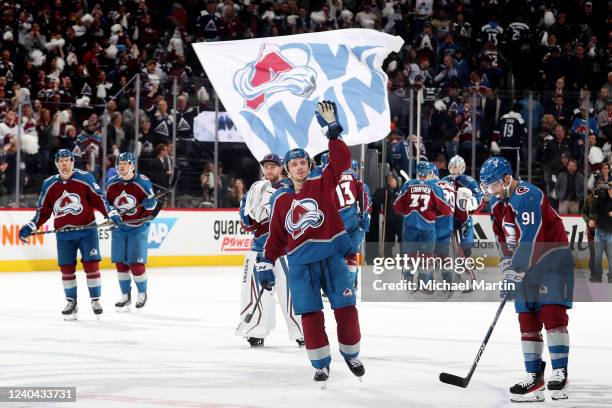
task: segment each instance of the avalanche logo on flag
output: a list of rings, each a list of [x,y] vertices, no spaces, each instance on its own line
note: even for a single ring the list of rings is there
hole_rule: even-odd
[[[343,138],[348,145],[366,144],[382,139],[390,130],[390,120],[386,73],[382,68],[382,63],[391,52],[398,52],[404,42],[401,38],[369,29],[346,29],[324,32],[220,42],[205,42],[193,44],[194,49],[223,105],[252,154],[260,161],[269,152],[283,157],[292,148],[303,148],[312,156],[328,149],[327,139],[321,135],[321,129],[315,117],[318,101],[329,100],[336,102],[339,121],[344,129]],[[195,138],[200,139],[202,130],[195,128]]]
[[[317,228],[321,226],[324,220],[324,215],[318,208],[318,203],[313,199],[307,198],[300,200],[293,200],[291,207],[286,216],[285,223],[286,230],[291,233],[293,239],[299,238],[309,228]]]
[[[55,218],[58,218],[67,215],[77,215],[81,213],[83,209],[80,198],[78,194],[71,193],[65,190],[62,195],[54,204],[53,210]]]
[[[297,96],[308,98],[316,88],[316,72],[308,66],[311,58],[311,51],[309,47],[295,45],[282,48],[274,44],[263,44],[255,61],[250,62],[243,68],[237,71],[234,77],[234,87],[245,100],[245,106],[256,112],[265,101],[267,97],[279,92],[289,92]]]
[[[134,196],[128,194],[123,190],[120,195],[114,200],[113,205],[121,212],[127,215],[134,215],[136,212],[136,200]]]

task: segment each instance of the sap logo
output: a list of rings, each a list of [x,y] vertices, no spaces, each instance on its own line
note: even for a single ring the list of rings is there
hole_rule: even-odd
[[[237,91],[245,100],[245,106],[251,110],[257,111],[269,95],[281,92],[289,92],[297,96],[308,98],[316,88],[316,72],[308,66],[311,58],[311,50],[307,47],[280,47],[274,44],[263,44],[255,61],[249,63],[234,74],[234,85]]]
[[[293,239],[299,238],[309,228],[317,228],[321,226],[324,220],[324,215],[318,208],[318,203],[313,199],[307,198],[300,200],[293,200],[291,207],[286,216],[285,223],[286,230],[292,234]]]
[[[126,191],[122,191],[120,195],[114,200],[113,204],[119,211],[128,215],[134,215],[136,212],[136,198],[131,195],[126,193]]]
[[[160,247],[170,232],[177,220],[176,218],[155,218],[151,223],[149,228],[148,243],[148,249],[156,249]]]
[[[69,191],[64,191],[62,195],[54,204],[53,211],[56,218],[62,217],[68,215],[77,215],[81,213],[83,209],[80,198],[78,194],[67,192]]]

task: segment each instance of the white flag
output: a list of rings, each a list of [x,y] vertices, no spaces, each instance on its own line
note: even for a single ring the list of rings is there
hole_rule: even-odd
[[[193,45],[197,55],[227,112],[254,156],[259,160],[271,152],[283,157],[291,148],[302,147],[313,156],[327,149],[327,142],[314,115],[317,103],[322,100],[333,100],[338,108],[340,122],[344,129],[342,136],[348,145],[368,143],[384,138],[390,132],[390,115],[387,91],[387,77],[381,66],[388,53],[399,50],[403,43],[402,38],[367,29],[347,29],[314,33],[224,42],[197,43]]]

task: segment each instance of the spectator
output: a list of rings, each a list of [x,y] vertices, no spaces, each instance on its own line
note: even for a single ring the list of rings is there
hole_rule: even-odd
[[[594,248],[594,265],[595,273],[591,275],[590,282],[601,282],[602,275],[603,253],[605,252],[608,263],[608,283],[612,283],[612,193],[612,184],[602,184],[594,193],[595,198],[589,216],[589,226],[595,227]]]
[[[106,172],[105,185],[108,185],[110,179],[113,177],[118,174],[118,172],[116,166],[116,156],[112,154],[108,155],[107,156],[106,161],[105,166],[106,164]]]
[[[141,124],[139,130],[139,138],[140,154],[146,157],[152,157],[155,152],[155,138],[152,131],[151,126],[151,121],[146,117],[142,117]]]
[[[584,175],[578,171],[578,162],[574,159],[569,159],[569,160],[566,170],[560,173],[557,179],[555,188],[556,190],[556,196],[559,201],[559,214],[580,214],[580,206],[584,199]]]
[[[610,128],[611,130],[610,124],[612,124],[612,100],[608,100],[605,105],[605,109],[600,112],[597,117],[598,126],[603,136],[609,140],[611,135]]]
[[[116,156],[122,152],[128,151],[132,152],[134,145],[133,138],[129,137],[134,134],[122,124],[123,118],[122,113],[116,112],[111,116],[111,122],[107,127],[107,148],[110,153]]]
[[[554,97],[554,102],[546,111],[546,113],[553,115],[558,124],[568,127],[571,113],[569,106],[566,104],[564,96],[559,94]]]
[[[123,112],[123,123],[126,127],[131,128],[135,128],[136,110],[136,97],[132,96],[128,98],[128,106]],[[146,117],[145,111],[139,108],[139,119],[142,120]]]
[[[232,190],[226,194],[225,203],[228,208],[239,208],[242,198],[246,192],[244,181],[240,178],[235,178],[233,185]]]
[[[149,176],[154,186],[156,193],[163,189],[167,189],[173,173],[173,169],[171,162],[168,145],[161,143],[155,147],[156,157],[152,164]]]
[[[544,138],[544,142],[542,150],[542,161],[544,173],[544,179],[546,187],[546,194],[556,201],[557,196],[553,197],[556,183],[558,176],[564,169],[561,160],[561,155],[571,152],[572,148],[572,142],[566,134],[565,126],[557,125],[554,130],[554,136],[549,135]]]
[[[212,174],[209,170],[208,166],[205,166],[200,176],[200,184],[202,188],[202,201],[199,207],[211,208],[209,207],[214,207],[214,178],[209,176]]]
[[[447,167],[447,162],[446,157],[444,154],[440,154],[436,156],[434,163],[439,173],[439,178],[441,179],[449,175],[449,171]]]
[[[595,187],[603,183],[603,184],[608,185],[608,183],[612,182],[612,176],[610,173],[610,164],[604,161],[601,165],[598,171],[591,174],[587,183],[587,187],[589,191],[593,191]]]
[[[596,199],[595,195],[591,192],[586,198],[581,211],[582,218],[585,222],[587,229],[587,238],[589,253],[589,258],[590,282],[601,282],[601,276],[602,272],[601,265],[598,269],[595,265],[595,251],[594,242],[596,221],[590,218],[593,207],[593,204]]]

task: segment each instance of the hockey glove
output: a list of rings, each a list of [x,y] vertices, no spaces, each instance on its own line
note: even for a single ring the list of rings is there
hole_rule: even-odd
[[[142,201],[143,207],[146,211],[152,211],[156,208],[157,202],[158,201],[154,198],[152,197],[150,198],[146,198]]]
[[[523,280],[526,273],[518,271],[511,268],[507,268],[503,273],[502,278],[502,287],[500,291],[500,297],[503,299],[511,300],[515,298],[517,288]]]
[[[122,223],[122,219],[117,210],[113,208],[112,210],[108,212],[107,217],[115,226],[120,226]]]
[[[325,132],[328,139],[333,140],[337,139],[343,131],[342,127],[337,120],[337,109],[335,103],[330,101],[322,101],[317,104],[317,110],[315,113],[318,122]]]
[[[511,268],[512,258],[513,257],[502,257],[499,264],[499,270],[502,275],[503,277],[503,275],[506,270]]]
[[[255,268],[255,275],[258,282],[261,286],[267,290],[271,290],[275,284],[275,277],[273,271],[273,265],[272,261],[262,257],[258,256],[257,261]]]
[[[29,236],[33,234],[33,233],[37,228],[34,222],[30,221],[29,223],[21,227],[21,228],[19,232],[19,237],[22,242],[26,243]]]

